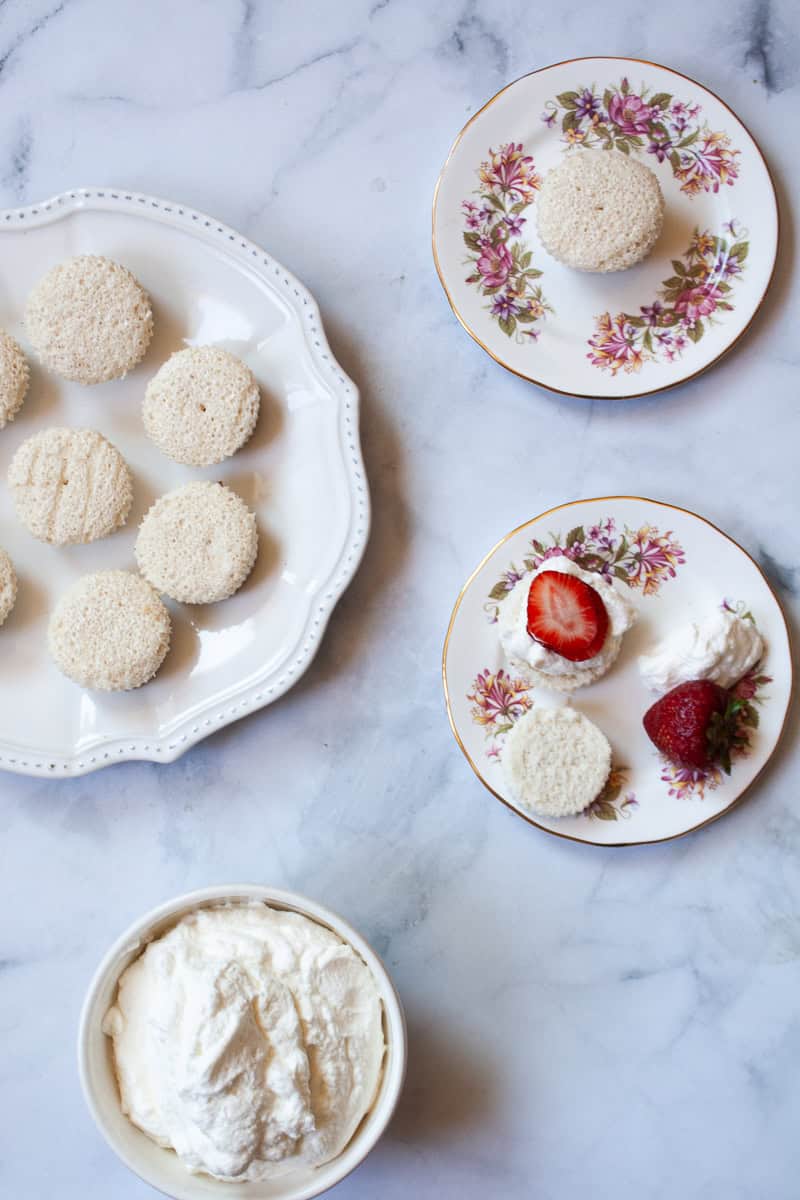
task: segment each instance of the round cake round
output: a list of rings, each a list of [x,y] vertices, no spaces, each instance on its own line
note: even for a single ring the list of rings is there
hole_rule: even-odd
[[[106,570],[79,578],[56,603],[48,628],[48,645],[55,663],[66,676],[83,687],[105,691],[128,690],[140,687],[155,675],[162,663],[170,644],[171,624],[168,610],[149,583],[133,572],[121,570]]]
[[[260,400],[258,384],[247,365],[228,351],[212,346],[200,346],[176,352],[162,366],[147,387],[142,412],[146,433],[166,456],[179,463],[194,466],[214,465],[233,455],[251,437],[258,417]]]
[[[17,576],[12,562],[6,551],[0,547],[0,626],[4,623],[11,612],[16,601],[17,591]]]
[[[36,539],[53,544],[87,543],[107,535],[124,524],[131,506],[133,493],[131,473],[121,453],[97,431],[52,427],[33,435],[19,446],[9,467],[8,482],[19,518]]]
[[[64,379],[90,385],[122,377],[142,360],[151,340],[153,328],[152,308],[148,295],[128,269],[102,256],[76,256],[53,267],[34,288],[28,299],[25,316],[25,325],[31,341],[42,363]]]
[[[29,384],[30,375],[28,363],[20,346],[7,332],[0,330],[0,430],[13,419],[23,403]]]
[[[211,603],[228,598],[241,587],[254,565],[258,548],[258,536],[255,516],[237,494],[223,484],[211,481],[196,481],[177,489],[159,498],[145,515],[136,541],[135,554],[140,571],[156,590],[180,602],[195,604]]]
[[[611,747],[603,732],[581,713],[570,707],[550,708],[533,707],[511,727],[503,752],[503,766],[508,787],[518,803],[535,814],[555,818],[582,813],[598,796],[607,782],[611,767]]]
[[[570,154],[546,176],[537,201],[537,229],[545,250],[562,263],[579,271],[603,273],[625,270],[646,257],[653,248],[662,230],[664,215],[664,200],[656,175],[641,162],[619,151],[578,150]]]

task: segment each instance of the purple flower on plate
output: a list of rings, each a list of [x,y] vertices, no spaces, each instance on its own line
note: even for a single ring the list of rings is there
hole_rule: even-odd
[[[589,538],[594,541],[598,540],[604,536],[608,536],[614,533],[615,529],[615,522],[613,518],[609,518],[604,521],[600,522],[596,525],[590,527],[589,532]]]
[[[721,255],[717,260],[714,267],[714,276],[726,279],[734,277],[742,273],[742,268],[738,260],[733,258]]]
[[[543,112],[541,115],[541,121],[550,128],[554,127],[557,117],[557,112],[555,109],[548,112]]]
[[[500,293],[495,298],[491,310],[492,314],[498,316],[499,319],[506,321],[518,311],[516,302],[516,298],[513,294],[505,293]]]
[[[523,226],[526,222],[526,219],[516,215],[508,215],[503,219],[507,229],[507,237],[517,237],[521,235]]]
[[[657,325],[660,317],[664,310],[663,306],[657,299],[650,306],[640,306],[640,310],[647,324],[651,326]]]
[[[461,203],[465,211],[465,222],[468,228],[474,230],[479,229],[481,224],[481,217],[475,204],[471,202],[465,201]]]
[[[667,139],[654,139],[649,144],[647,148],[647,152],[656,156],[657,161],[660,163],[664,162],[672,148],[672,143]]]
[[[600,100],[590,89],[585,88],[579,97],[574,110],[580,121],[587,118],[591,119],[594,114],[600,111],[601,104]]]

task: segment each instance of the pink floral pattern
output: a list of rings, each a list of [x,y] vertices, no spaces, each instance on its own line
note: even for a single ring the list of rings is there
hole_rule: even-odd
[[[665,582],[675,577],[677,568],[685,563],[684,550],[671,531],[661,532],[655,525],[645,524],[635,530],[625,525],[620,532],[613,517],[599,519],[595,525],[574,527],[566,535],[550,534],[549,544],[534,538],[520,568],[512,563],[491,590],[485,608],[492,623],[497,620],[500,603],[523,576],[551,557],[566,556],[585,570],[596,572],[608,580],[616,579],[631,588],[640,589],[644,595],[654,595]]]
[[[762,673],[761,664],[757,665],[740,680],[732,690],[732,695],[743,702],[736,731],[738,742],[731,750],[732,763],[749,756],[752,749],[752,735],[759,725],[758,707],[765,699],[764,690],[772,681],[772,677]],[[689,797],[702,800],[707,793],[718,788],[725,778],[721,770],[715,766],[705,769],[683,767],[672,763],[663,756],[659,756],[662,762],[660,777],[668,786],[668,795],[681,799]],[[725,598],[720,607],[755,623],[752,615],[746,608],[743,602],[733,603]]]
[[[628,374],[638,372],[647,361],[671,362],[679,359],[690,343],[696,344],[719,315],[734,309],[730,296],[734,284],[742,273],[749,249],[746,233],[732,220],[727,225],[731,240],[696,229],[690,245],[681,260],[672,260],[673,275],[663,282],[658,298],[649,305],[641,306],[638,314],[620,313],[614,316],[606,312],[597,317],[595,331],[588,340],[589,350],[587,356],[592,364],[615,375],[621,370]]]
[[[523,144],[511,142],[489,151],[489,158],[478,168],[479,187],[475,190],[479,201],[465,200],[462,205],[465,226],[463,237],[468,253],[464,263],[470,268],[465,282],[476,287],[481,295],[492,300],[487,309],[502,331],[520,343],[536,341],[540,331],[538,326],[552,309],[545,299],[541,288],[536,282],[543,273],[532,264],[533,254],[521,237],[527,218],[522,215],[531,204],[541,183],[531,156],[524,154]]]
[[[470,712],[473,722],[483,727],[488,738],[499,739],[510,730],[517,719],[532,706],[528,685],[522,679],[514,678],[501,668],[495,674],[487,668],[476,676],[467,698],[472,706]],[[487,753],[489,757],[499,757],[499,747],[493,745]]]
[[[717,193],[722,185],[733,186],[738,177],[740,151],[731,147],[728,135],[711,129],[703,117],[700,104],[688,105],[666,92],[653,93],[645,86],[633,92],[626,77],[619,84],[608,87],[602,92],[594,85],[564,92],[546,104],[542,119],[550,128],[560,123],[566,149],[592,146],[627,153],[648,153],[659,163],[668,161],[682,191],[691,197],[709,191]]]

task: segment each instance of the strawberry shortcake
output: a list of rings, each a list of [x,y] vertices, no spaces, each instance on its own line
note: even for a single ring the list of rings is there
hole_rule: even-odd
[[[566,556],[555,556],[546,560],[520,580],[501,604],[498,617],[500,642],[510,665],[530,681],[565,693],[594,682],[605,674],[618,656],[624,634],[635,622],[637,611],[609,580],[597,573],[584,570]]]

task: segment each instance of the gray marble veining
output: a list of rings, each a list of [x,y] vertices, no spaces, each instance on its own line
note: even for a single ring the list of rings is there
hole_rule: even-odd
[[[351,1200],[449,1197],[514,1200],[795,1200],[800,1159],[797,1060],[800,1049],[800,826],[795,716],[773,766],[746,804],[709,830],[672,844],[623,852],[565,844],[526,827],[483,791],[459,753],[446,722],[439,676],[441,644],[455,593],[487,548],[524,518],[578,495],[649,494],[704,513],[760,557],[797,625],[800,554],[797,508],[797,267],[791,202],[800,187],[798,117],[800,13],[790,0],[544,5],[515,0],[274,0],[118,0],[0,0],[0,203],[27,203],[76,185],[110,183],[170,197],[215,214],[267,247],[317,295],[335,352],[363,390],[363,443],[374,503],[374,530],[362,569],[335,613],[319,656],[300,684],[276,705],[222,732],[167,768],[134,763],[68,783],[1,777],[0,1027],[3,1051],[0,1139],[0,1194],[16,1200],[142,1200],[154,1194],[119,1163],[98,1136],[80,1096],[73,1057],[77,1015],[90,974],[107,944],[140,912],[174,893],[213,882],[260,880],[305,891],[348,916],[386,957],[407,1007],[412,1044],[408,1083],[396,1120],[376,1152],[336,1193]],[[768,155],[782,201],[783,242],[775,284],[747,339],[713,371],[670,394],[621,404],[556,399],[501,371],[462,332],[443,297],[430,256],[430,202],[439,167],[463,121],[506,81],[546,63],[598,52],[656,59],[702,80],[734,106]]]

